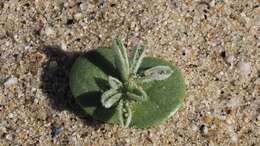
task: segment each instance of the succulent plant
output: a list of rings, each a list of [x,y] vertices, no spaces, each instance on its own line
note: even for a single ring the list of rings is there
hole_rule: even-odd
[[[143,44],[136,46],[129,57],[126,49],[120,39],[113,39],[112,49],[106,49],[102,48],[91,51],[82,56],[77,59],[72,68],[70,78],[70,86],[73,94],[81,107],[94,118],[103,121],[113,123],[118,123],[125,128],[130,126],[143,128],[151,126],[164,120],[171,116],[182,103],[185,89],[184,82],[180,72],[176,67],[165,61],[159,59],[146,57]]]

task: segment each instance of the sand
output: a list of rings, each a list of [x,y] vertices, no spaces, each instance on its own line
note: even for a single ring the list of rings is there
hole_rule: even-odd
[[[128,1],[96,0],[65,0],[33,0],[0,0],[0,7],[0,141],[0,145],[123,145],[228,145],[255,146],[260,144],[260,26],[260,13],[259,0],[208,0],[202,1],[196,0],[137,0],[132,2]],[[166,123],[147,129],[120,128],[120,126],[107,124],[93,120],[82,112],[71,96],[68,84],[68,75],[71,65],[76,57],[86,51],[100,47],[110,47],[112,38],[116,36],[122,37],[128,49],[139,43],[147,43],[147,55],[163,58],[178,66],[181,70],[185,78],[187,89],[184,105]]]

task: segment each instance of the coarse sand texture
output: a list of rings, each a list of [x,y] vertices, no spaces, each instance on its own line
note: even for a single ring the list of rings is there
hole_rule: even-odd
[[[260,142],[260,5],[260,0],[120,0],[0,0],[0,145],[85,145],[106,146],[121,145],[125,146],[136,145],[174,145],[178,146],[187,145],[219,145],[258,146]],[[101,48],[111,47],[111,43],[117,35],[121,38],[129,52],[132,52],[132,47],[141,44],[146,44],[146,55],[155,58],[160,58],[179,68],[184,78],[186,90],[183,103],[174,115],[161,124],[146,129],[130,127],[124,128],[117,124],[110,124],[93,119],[77,104],[69,85],[69,77],[71,68],[76,59],[84,53]]]

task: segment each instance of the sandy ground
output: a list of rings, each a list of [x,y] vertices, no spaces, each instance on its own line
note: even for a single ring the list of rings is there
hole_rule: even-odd
[[[260,145],[260,27],[260,13],[259,0],[158,0],[113,1],[105,0],[0,0],[0,7],[0,145],[80,145],[198,145],[230,145],[253,146]],[[147,42],[147,54],[164,58],[180,67],[184,74],[187,86],[187,95],[184,104],[177,113],[165,123],[151,129],[125,129],[115,125],[106,124],[95,121],[84,115],[72,98],[68,84],[68,75],[70,67],[75,57],[83,52],[103,46],[109,47],[114,36],[120,36],[126,43],[130,47],[138,43]]]

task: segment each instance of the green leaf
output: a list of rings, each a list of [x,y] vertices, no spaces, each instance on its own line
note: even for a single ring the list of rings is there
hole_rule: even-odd
[[[172,71],[171,67],[167,66],[157,66],[153,67],[144,71],[144,77],[142,78],[142,82],[150,82],[156,80],[158,81],[167,79],[168,78],[173,74],[173,69]]]
[[[118,101],[119,101],[122,96],[122,93],[117,93],[119,92],[115,89],[111,89],[103,93],[101,97],[101,101],[102,105],[106,108],[110,108],[112,106]]]
[[[133,82],[132,83],[130,86],[132,87],[129,87],[129,91],[127,93],[128,97],[135,100],[143,101],[147,100],[147,95],[145,91],[144,91],[142,87],[139,86]]]
[[[142,96],[129,92],[127,92],[126,95],[131,99],[138,101],[144,101],[146,97],[147,99],[147,97]]]
[[[122,80],[126,81],[128,79],[129,75],[129,63],[126,49],[123,45],[120,39],[117,38],[113,40],[112,47],[115,52],[116,56],[116,64],[119,71],[121,75]]]
[[[130,107],[128,107],[130,106],[126,104],[126,113],[127,119],[126,120],[125,127],[129,127],[131,123],[132,119],[132,111]]]
[[[131,67],[130,66],[131,73],[136,74],[140,66],[145,55],[144,48],[144,46],[142,45],[137,45],[134,49],[132,56],[132,60]]]
[[[120,89],[118,88],[122,87],[122,82],[115,78],[111,76],[109,76],[108,79],[109,84],[112,89]]]
[[[119,122],[122,127],[129,127],[130,123],[131,125],[132,117],[132,111],[128,104],[124,104],[124,101],[122,100],[120,100],[117,108],[118,112]],[[126,109],[125,111],[123,110]]]
[[[124,125],[124,121],[123,108],[123,100],[120,100],[117,108],[118,113],[118,117],[120,125],[123,127]]]

